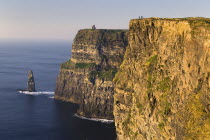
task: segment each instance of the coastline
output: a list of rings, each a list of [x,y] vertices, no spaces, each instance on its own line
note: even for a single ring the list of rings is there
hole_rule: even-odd
[[[114,123],[114,120],[103,119],[95,118],[89,118],[82,116],[77,115],[79,114],[74,114],[75,117],[83,119],[92,121],[96,121],[104,123]]]

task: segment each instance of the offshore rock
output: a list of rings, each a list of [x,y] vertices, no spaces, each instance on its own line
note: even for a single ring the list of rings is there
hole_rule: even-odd
[[[35,88],[35,83],[34,79],[33,72],[31,69],[28,73],[28,84],[27,82],[28,87],[27,91],[31,92],[35,92],[36,91]]]
[[[209,51],[210,53],[210,19],[204,18],[190,18],[172,19],[150,18],[148,19],[135,19],[130,21],[129,40],[129,44],[126,50],[123,62],[114,79],[116,85],[114,97],[114,108],[115,124],[119,140],[205,140],[209,140],[210,136],[210,80]]]
[[[75,103],[80,104],[80,109],[78,110],[78,114],[83,116],[90,117],[109,119],[113,119],[113,103],[114,85],[112,81],[118,69],[122,62],[125,51],[128,44],[127,34],[127,30],[109,30],[95,29],[93,30],[89,29],[79,30],[75,38],[72,47],[72,58],[68,61],[62,64],[60,69],[60,73],[57,79],[55,94],[55,99],[59,99]]]

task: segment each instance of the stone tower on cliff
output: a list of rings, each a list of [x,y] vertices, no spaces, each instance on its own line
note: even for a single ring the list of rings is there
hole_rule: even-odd
[[[93,24],[92,29],[96,29],[96,26],[94,25]]]

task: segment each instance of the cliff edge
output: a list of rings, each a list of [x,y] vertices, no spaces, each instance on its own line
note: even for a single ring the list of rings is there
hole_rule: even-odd
[[[115,123],[117,131],[118,139],[123,140],[164,140],[201,139],[206,140],[210,138],[210,98],[209,89],[210,85],[209,81],[210,69],[209,65],[210,29],[210,19],[202,18],[189,18],[171,19],[149,18],[147,19],[134,19],[130,21],[129,40],[129,44],[126,50],[124,60],[119,70],[114,79],[116,85],[114,97],[114,109]]]

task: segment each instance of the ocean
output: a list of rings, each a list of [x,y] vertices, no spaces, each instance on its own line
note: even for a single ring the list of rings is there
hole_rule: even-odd
[[[105,123],[97,121],[93,121],[74,116],[78,106],[72,103],[60,101],[53,99],[57,76],[59,72],[59,68],[61,63],[66,61],[70,58],[71,42],[29,41],[26,42],[16,41],[11,42],[7,41],[0,41],[0,140],[116,140],[116,131],[113,123]],[[33,94],[21,93],[18,90],[27,88],[27,76],[29,70],[33,70],[37,92]]]

